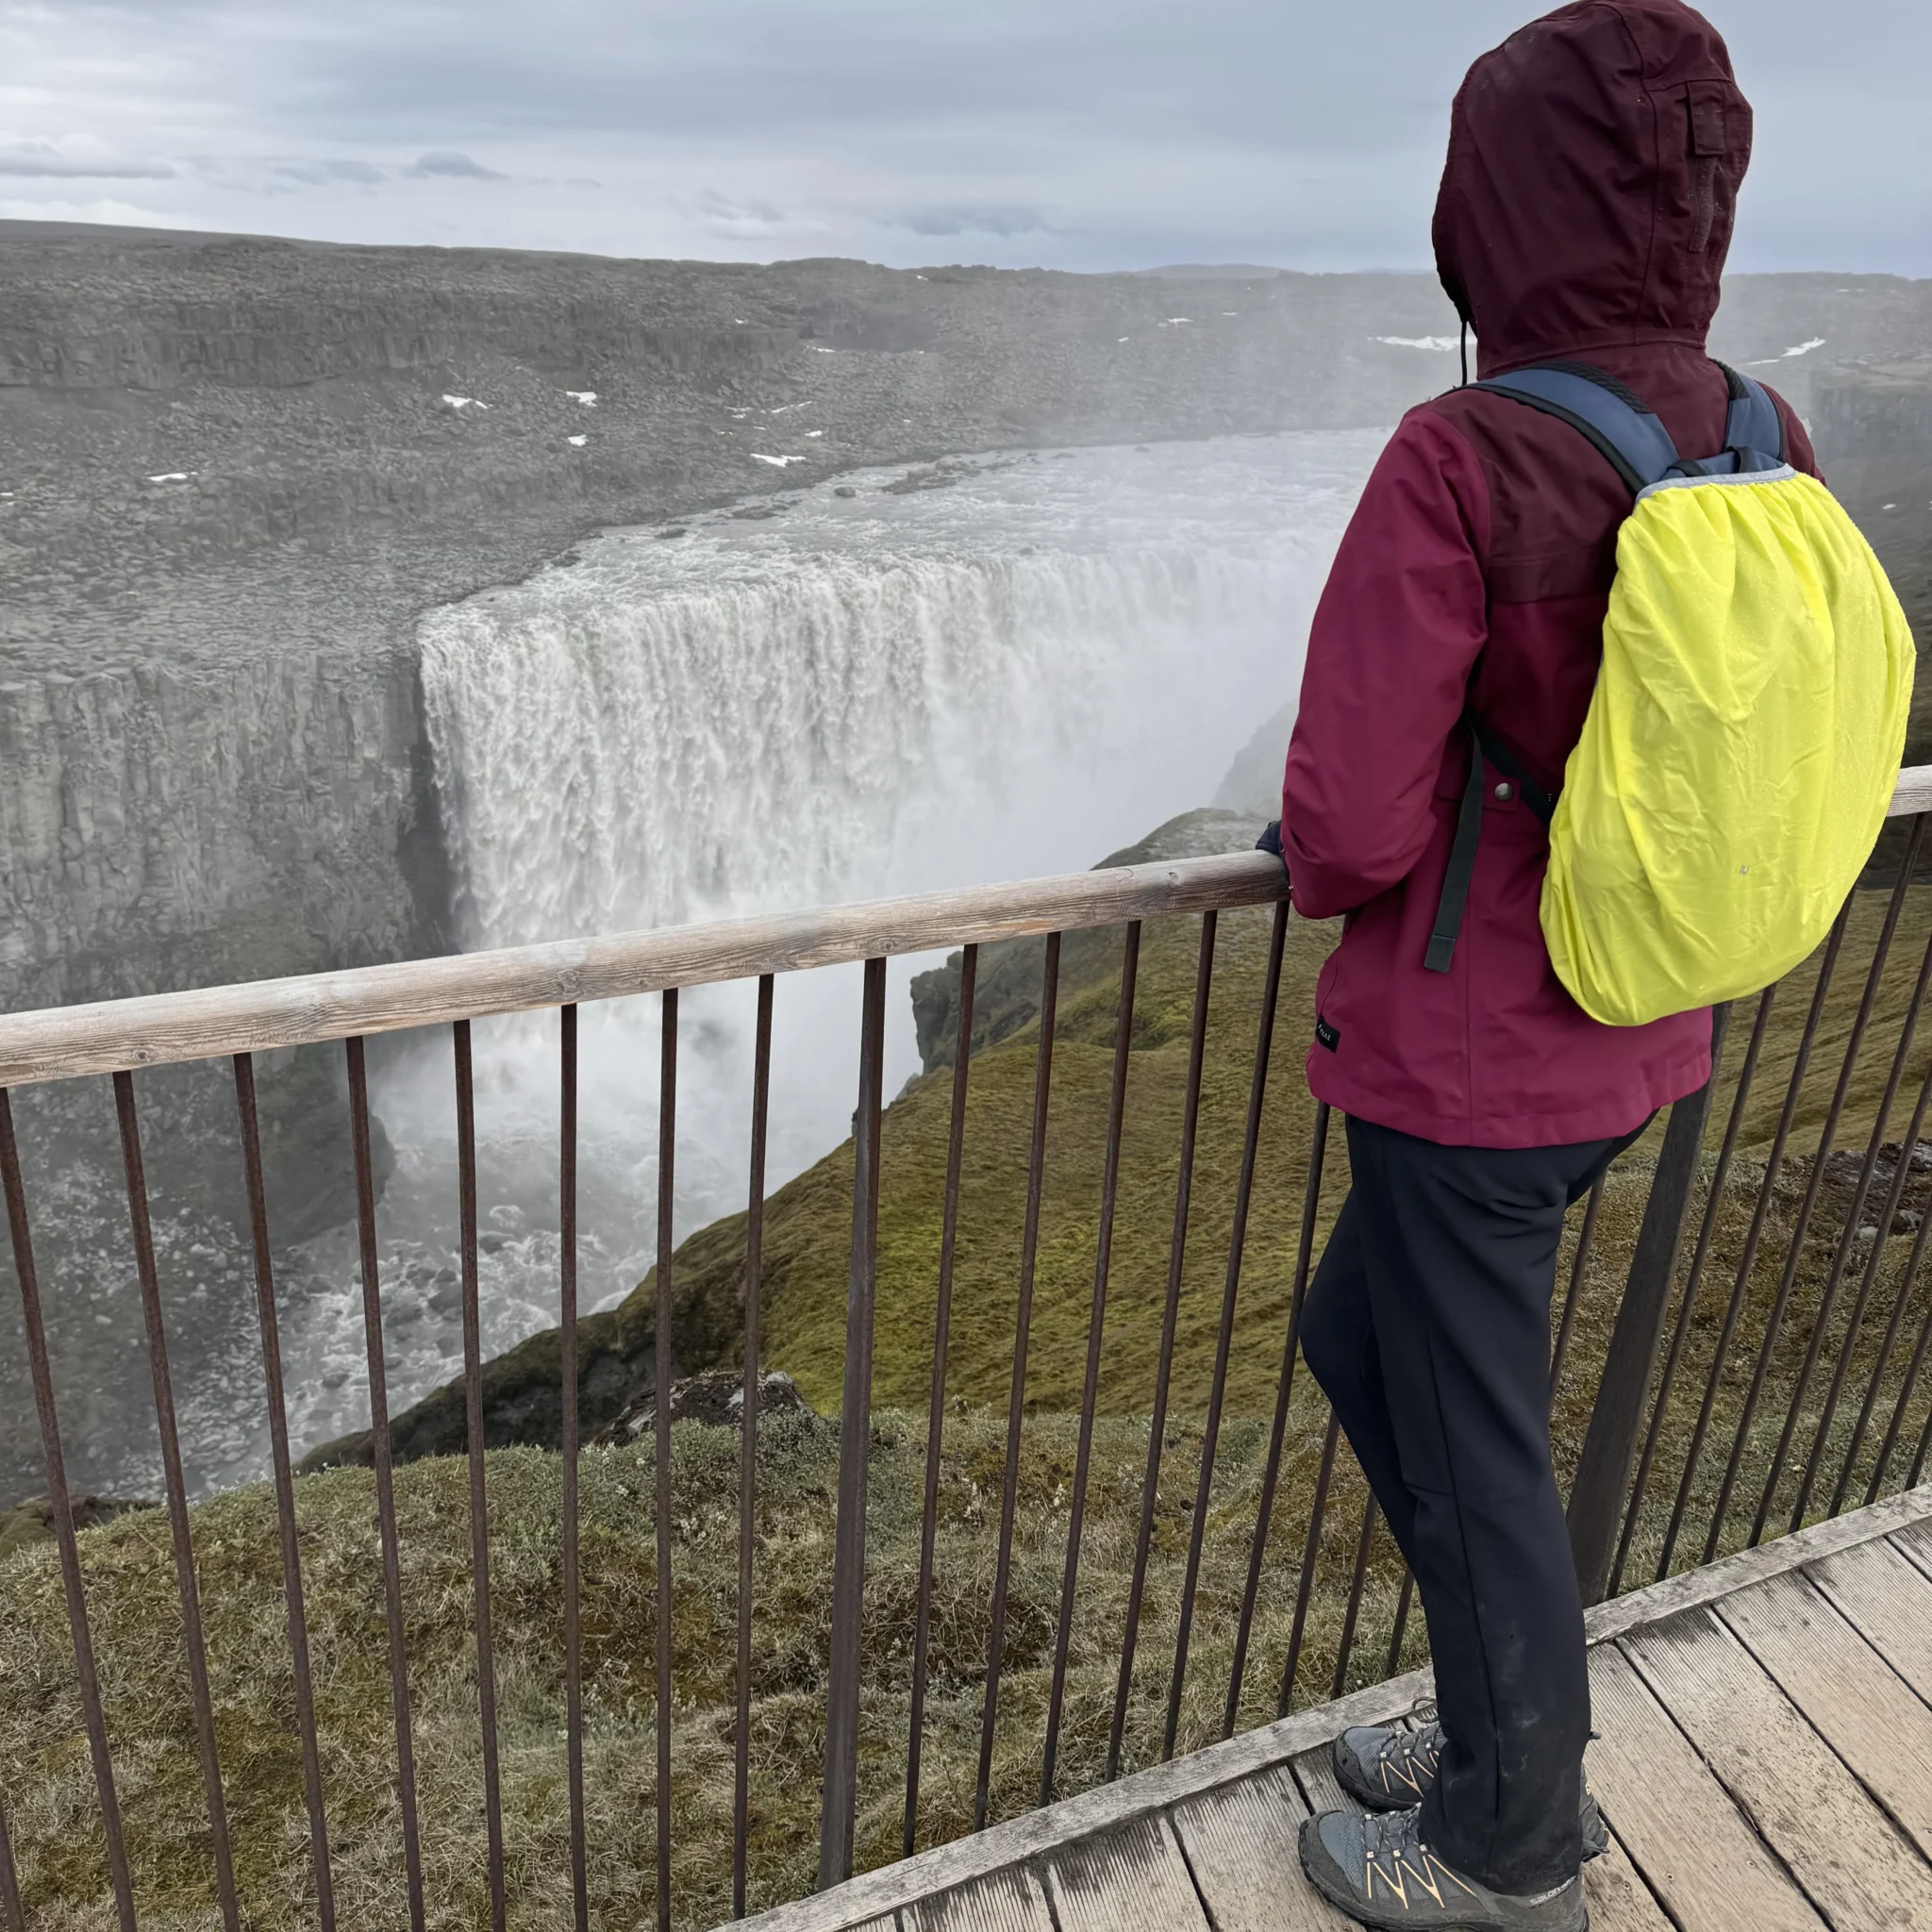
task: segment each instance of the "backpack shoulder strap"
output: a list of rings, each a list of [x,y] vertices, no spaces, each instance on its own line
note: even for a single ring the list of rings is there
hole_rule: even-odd
[[[1584,363],[1553,362],[1482,380],[1472,387],[1505,396],[1569,424],[1597,448],[1634,493],[1662,479],[1680,463],[1679,453],[1660,420],[1630,390],[1605,372]]]
[[[1727,365],[1718,363],[1726,379],[1730,398],[1727,417],[1726,452],[1735,454],[1740,471],[1779,467],[1788,460],[1784,422],[1774,399],[1762,385]]]

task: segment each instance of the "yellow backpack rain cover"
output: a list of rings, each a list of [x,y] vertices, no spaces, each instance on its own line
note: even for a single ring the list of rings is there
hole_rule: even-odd
[[[1730,450],[1705,462],[1680,460],[1660,423],[1619,385],[1573,365],[1491,379],[1506,394],[1574,423],[1639,488],[1620,536],[1599,681],[1555,807],[1540,919],[1557,974],[1583,1009],[1602,1023],[1628,1026],[1755,992],[1784,975],[1820,945],[1870,856],[1896,786],[1911,694],[1915,649],[1902,608],[1872,549],[1824,485],[1783,461],[1781,424],[1766,391],[1731,371]]]
[[[1598,1021],[1625,1026],[1753,992],[1783,976],[1821,943],[1871,853],[1896,785],[1912,688],[1914,648],[1904,612],[1870,546],[1819,480],[1790,471],[1666,479],[1646,489],[1622,529],[1599,681],[1556,809],[1540,917],[1557,973],[1581,1007]]]

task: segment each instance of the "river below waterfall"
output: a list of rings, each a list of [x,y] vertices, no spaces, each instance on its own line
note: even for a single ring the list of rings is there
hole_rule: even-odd
[[[978,458],[858,474],[666,525],[606,530],[530,578],[425,614],[419,628],[425,705],[465,950],[1080,869],[1212,796],[1235,752],[1296,690],[1308,618],[1336,543],[1384,434],[1339,431]],[[398,1156],[379,1213],[391,1407],[407,1406],[459,1370],[453,1052],[446,1029],[373,1049],[374,1103]],[[483,1343],[491,1354],[558,1319],[558,1021],[541,1014],[475,1024]],[[586,1307],[607,1305],[635,1286],[656,1256],[659,1002],[643,998],[584,1009],[580,1113],[581,1282]],[[157,1223],[175,1337],[175,1379],[191,1484],[199,1491],[260,1475],[268,1466],[245,1246],[212,1224],[175,1225],[163,1209]],[[744,1205],[754,990],[697,989],[682,997],[675,1190],[677,1236]],[[776,1188],[844,1138],[856,1095],[859,974],[856,967],[781,978],[776,992],[768,1185]],[[367,1424],[356,1235],[344,1226],[277,1256],[291,1424],[298,1450]],[[78,1485],[124,1493],[158,1492],[152,1421],[126,1402],[93,1400],[67,1434]],[[62,1331],[60,1380],[93,1390],[88,1337],[125,1387],[138,1318],[129,1267],[108,1312]],[[890,974],[887,1092],[917,1071],[905,960]],[[103,1232],[81,1245],[103,1282],[126,1226],[107,1174],[73,1196],[96,1202]]]

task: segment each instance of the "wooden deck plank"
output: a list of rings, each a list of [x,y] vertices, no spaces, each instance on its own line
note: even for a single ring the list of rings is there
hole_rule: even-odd
[[[1607,1851],[1583,1867],[1584,1889],[1591,1932],[1674,1932],[1671,1922],[1647,1887],[1621,1842],[1613,1836]]]
[[[1195,1884],[1219,1932],[1349,1932],[1353,1924],[1309,1889],[1300,1868],[1297,1829],[1309,1809],[1291,1773],[1285,1766],[1177,1807],[1171,1819],[1186,1853]]]
[[[1292,1761],[1292,1769],[1310,1811],[1316,1814],[1338,1809],[1359,1813],[1365,1808],[1341,1788],[1334,1773],[1331,1747],[1324,1745],[1300,1754]]]
[[[1890,1664],[1923,1697],[1932,1702],[1932,1581],[1890,1542],[1879,1541],[1845,1551],[1815,1564],[1807,1574]]]
[[[902,1932],[1053,1932],[1053,1921],[1040,1879],[1030,1868],[1023,1865],[993,1874],[958,1889],[900,1907],[897,1921]]]
[[[1932,1867],[1928,1867],[1769,1675],[1708,1609],[1626,1636],[1622,1645],[1645,1680],[1809,1896],[1840,1931],[1932,1925]]]
[[[1769,1932],[1819,1932],[1824,1922],[1755,1831],[1737,1799],[1704,1763],[1624,1656],[1604,1646],[1692,1606],[1710,1606],[1735,1591],[1800,1569],[1905,1681],[1932,1701],[1932,1616],[1912,1603],[1913,1567],[1932,1585],[1932,1484],[1620,1598],[1586,1612],[1602,1721],[1622,1710],[1629,1735],[1615,1731],[1591,1752],[1591,1780],[1634,1875],[1622,1906],[1610,1894],[1621,1854],[1591,1868],[1591,1906],[1601,1929],[1632,1924],[1658,1932],[1637,1886],[1647,1887],[1685,1932],[1725,1932],[1744,1924]],[[847,1885],[761,1914],[745,1932],[915,1932],[1004,1930],[1002,1916],[1024,1932],[1046,1932],[1050,1859],[1074,1870],[1064,1848],[1162,1817],[1253,1778],[1290,1778],[1316,1809],[1344,1803],[1326,1764],[1327,1741],[1348,1724],[1402,1722],[1432,1687],[1425,1670],[1293,1717],[863,1875]],[[1793,1706],[1786,1711],[1835,1765],[1838,1761]],[[1711,1630],[1751,1662],[1726,1626],[1707,1616]],[[1198,1900],[1180,1922],[1196,1932],[1206,1924]],[[1919,1853],[1894,1833],[1894,1847],[1916,1862]],[[1751,1667],[1781,1702],[1784,1695],[1754,1662]],[[1165,1824],[1179,1855],[1178,1825]],[[1861,1789],[1840,1765],[1840,1782]]]
[[[1824,1740],[1925,1855],[1932,1855],[1932,1710],[1803,1574],[1792,1574],[1755,1587],[1716,1607],[1720,1616]]]
[[[1212,1932],[1172,1825],[1164,1815],[1141,1820],[1104,1837],[1059,1849],[1047,1858],[1047,1885],[1059,1932]]]
[[[1823,1922],[1758,1840],[1755,1831],[1620,1650],[1607,1645],[1592,1653],[1591,1660],[1592,1708],[1600,1738],[1590,1746],[1587,1762],[1590,1783],[1619,1840],[1682,1932],[1735,1932],[1742,1925],[1759,1932],[1821,1932]]]
[[[1891,1534],[1891,1540],[1903,1554],[1924,1574],[1932,1577],[1932,1521],[1923,1518],[1896,1528]]]

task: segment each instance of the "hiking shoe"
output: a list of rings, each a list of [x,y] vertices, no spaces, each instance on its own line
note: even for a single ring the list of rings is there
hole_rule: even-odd
[[[1418,1806],[1435,1780],[1442,1751],[1443,1734],[1440,1723],[1430,1723],[1413,1731],[1391,1725],[1350,1728],[1333,1740],[1332,1760],[1337,1779],[1347,1793],[1372,1811],[1391,1811]],[[1585,1860],[1600,1857],[1608,1847],[1608,1835],[1594,1799],[1586,1789],[1581,1799],[1580,1819]]]
[[[1444,1740],[1442,1726],[1432,1722],[1413,1731],[1397,1725],[1349,1728],[1335,1739],[1332,1748],[1333,1769],[1343,1790],[1370,1810],[1406,1809],[1420,1803],[1436,1779]]]
[[[1422,1841],[1420,1807],[1363,1815],[1336,1810],[1306,1819],[1299,1832],[1300,1859],[1309,1882],[1336,1907],[1367,1927],[1436,1929],[1440,1932],[1588,1932],[1589,1920],[1579,1875],[1549,1890],[1530,1895],[1500,1893],[1455,1871]]]

